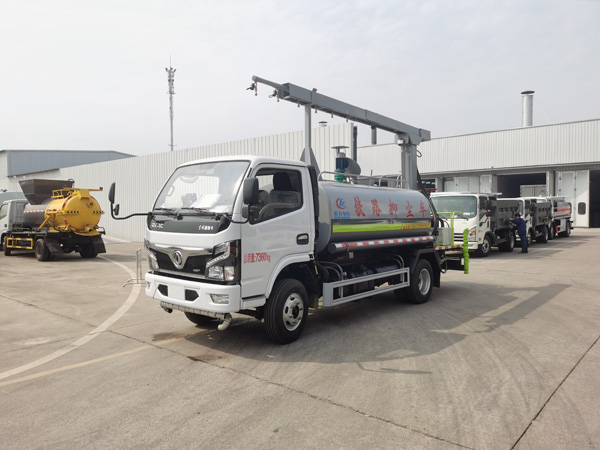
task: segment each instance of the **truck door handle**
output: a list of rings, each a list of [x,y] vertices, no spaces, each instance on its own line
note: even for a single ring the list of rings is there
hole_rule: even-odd
[[[305,245],[309,243],[309,237],[307,233],[303,233],[298,235],[296,240],[298,245]]]

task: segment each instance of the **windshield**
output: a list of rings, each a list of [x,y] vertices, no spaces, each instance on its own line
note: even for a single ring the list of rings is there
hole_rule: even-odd
[[[475,217],[477,214],[477,202],[475,196],[436,196],[431,198],[432,201],[439,215],[444,216],[450,216],[450,213],[455,213],[455,216],[465,218]]]
[[[244,175],[249,165],[248,161],[228,161],[207,163],[181,167],[176,170],[170,178],[159,195],[154,206],[154,210],[160,210],[179,211],[187,209],[194,210],[205,210],[216,214],[221,213],[231,214],[233,210],[233,205]]]

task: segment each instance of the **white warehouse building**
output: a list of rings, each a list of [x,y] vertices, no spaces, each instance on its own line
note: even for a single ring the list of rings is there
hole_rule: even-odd
[[[574,206],[574,225],[578,227],[600,227],[600,120],[585,121],[544,126],[538,126],[434,139],[422,143],[418,148],[421,157],[418,164],[421,177],[438,191],[495,192],[507,197],[554,195],[568,197]],[[359,148],[358,161],[361,166],[373,168],[373,173],[394,172],[400,169],[397,145],[389,144]]]
[[[600,119],[580,122],[522,128],[434,139],[420,144],[418,150],[420,157],[418,166],[422,178],[441,191],[500,192],[506,197],[517,197],[521,195],[561,195],[571,198],[575,212],[575,227],[600,227]],[[144,241],[145,217],[135,217],[125,221],[115,221],[109,215],[108,188],[112,182],[116,182],[116,201],[121,205],[120,216],[149,211],[156,196],[171,173],[178,165],[191,160],[224,155],[262,155],[299,160],[304,147],[304,131],[296,131],[282,134],[156,154],[28,173],[19,178],[73,179],[77,188],[104,188],[104,192],[94,192],[95,196],[105,212],[100,222],[108,236],[136,242]],[[355,124],[350,123],[314,128],[311,134],[311,143],[320,171],[335,171],[335,157],[334,146],[348,146],[348,155],[356,154],[364,175],[400,173],[400,147],[394,143],[356,148]],[[14,185],[14,180],[0,179],[0,186]]]

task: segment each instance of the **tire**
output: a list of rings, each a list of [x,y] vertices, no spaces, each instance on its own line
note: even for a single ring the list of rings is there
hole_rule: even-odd
[[[420,259],[417,263],[410,277],[410,286],[404,290],[408,301],[415,304],[422,304],[428,301],[431,295],[433,288],[433,272],[430,262],[424,259]]]
[[[564,237],[569,237],[571,233],[571,226],[570,222],[567,221],[566,226],[566,230],[562,232],[559,233],[559,236]]]
[[[491,242],[490,237],[486,235],[483,240],[482,244],[479,245],[476,254],[481,257],[488,257],[491,251]]]
[[[277,281],[265,306],[264,317],[267,334],[274,341],[280,344],[288,344],[298,339],[302,332],[308,318],[307,296],[306,289],[299,281],[292,279],[284,279]]]
[[[549,240],[553,240],[556,236],[556,230],[554,224],[550,224],[549,229],[548,238]]]
[[[35,242],[34,247],[34,251],[36,259],[43,262],[51,260],[51,254],[45,241],[42,237]]]
[[[7,248],[6,243],[7,238],[8,237],[4,236],[2,238],[2,244],[5,256],[10,256],[12,251],[10,248]]]
[[[516,238],[513,232],[509,230],[507,241],[499,245],[499,250],[503,252],[513,252],[513,251],[515,247]]]
[[[211,317],[202,315],[188,312],[184,313],[188,320],[189,320],[193,323],[200,326],[205,326],[211,324],[215,320]]]
[[[548,238],[549,233],[548,232],[548,228],[544,226],[542,235],[536,239],[536,242],[541,243],[547,243],[549,239]]]
[[[80,251],[79,252],[82,258],[86,259],[95,258],[98,254],[94,247],[93,243],[88,243],[83,246],[82,246]]]

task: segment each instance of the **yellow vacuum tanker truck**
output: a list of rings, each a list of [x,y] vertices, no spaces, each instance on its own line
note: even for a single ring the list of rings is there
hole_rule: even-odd
[[[32,250],[39,261],[52,260],[56,255],[76,251],[84,258],[94,258],[100,253],[106,252],[102,237],[104,230],[97,225],[103,213],[98,202],[89,192],[103,190],[73,188],[73,181],[32,179],[19,181],[26,199],[14,199],[0,204],[0,239],[6,256],[10,256],[14,250]]]

